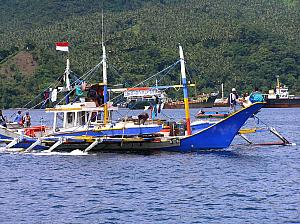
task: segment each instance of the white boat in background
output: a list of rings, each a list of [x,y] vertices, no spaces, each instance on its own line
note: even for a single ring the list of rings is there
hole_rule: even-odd
[[[213,106],[216,107],[228,107],[229,103],[228,105],[228,98],[226,97],[224,97],[224,85],[222,82],[221,87],[221,98],[219,98],[215,99]]]

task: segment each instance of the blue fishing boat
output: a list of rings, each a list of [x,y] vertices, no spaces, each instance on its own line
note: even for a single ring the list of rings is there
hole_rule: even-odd
[[[154,126],[145,126],[144,130],[141,124],[133,124],[124,128],[120,128],[120,126],[113,126],[113,122],[109,121],[109,114],[115,109],[110,106],[106,97],[104,97],[104,107],[99,107],[83,102],[81,104],[67,105],[48,110],[48,112],[54,112],[56,116],[58,112],[63,112],[64,117],[63,122],[64,126],[63,130],[57,130],[56,123],[57,116],[54,117],[53,133],[43,136],[37,137],[23,136],[19,133],[11,133],[5,129],[6,133],[0,132],[4,137],[1,141],[9,143],[7,148],[14,147],[21,147],[27,152],[34,150],[42,150],[46,149],[47,151],[60,150],[67,151],[69,150],[80,149],[86,152],[93,151],[123,151],[121,152],[132,151],[142,152],[145,151],[166,151],[187,152],[211,149],[221,149],[229,147],[232,141],[246,121],[256,113],[263,107],[264,103],[255,103],[232,114],[223,119],[205,126],[198,127],[191,125],[190,118],[188,96],[187,82],[185,72],[185,65],[182,47],[179,47],[181,71],[185,110],[185,121],[180,132],[176,132],[170,128],[170,132],[166,135],[160,131],[164,128],[160,125],[160,130]],[[98,123],[98,117],[91,123],[92,115],[102,113],[102,121]],[[105,73],[104,78],[104,93],[107,93],[106,80]],[[85,127],[81,127],[84,121],[88,121],[89,125]],[[104,46],[102,51],[106,52]],[[127,121],[122,124],[126,125]],[[106,71],[106,67],[102,70]],[[105,53],[103,58],[106,58]]]
[[[248,107],[243,109],[205,128],[194,129],[192,134],[184,136],[182,135],[175,135],[166,137],[156,136],[150,136],[143,135],[140,137],[115,137],[120,135],[109,137],[100,137],[84,135],[71,136],[67,135],[64,136],[64,141],[56,150],[86,149],[95,142],[98,144],[93,147],[93,151],[121,151],[128,150],[139,151],[155,150],[185,152],[209,149],[220,149],[229,147],[233,139],[238,133],[240,129],[243,125],[252,115],[263,107],[264,103],[256,103]],[[31,149],[42,149],[42,150],[51,148],[62,136],[50,136],[44,138]],[[37,141],[37,138],[33,138],[25,137],[13,147],[28,149],[31,145]],[[11,142],[16,136],[12,136],[6,139],[7,142]]]

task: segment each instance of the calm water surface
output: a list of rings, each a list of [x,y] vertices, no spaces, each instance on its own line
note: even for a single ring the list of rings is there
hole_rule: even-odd
[[[300,122],[300,109],[263,109],[259,116],[270,125],[275,127],[286,137],[298,145],[289,147],[275,146],[253,146],[239,145],[243,142],[237,137],[232,146],[226,150],[187,154],[175,153],[158,153],[150,155],[122,154],[101,154],[86,155],[77,151],[70,153],[56,153],[45,155],[39,153],[25,154],[14,154],[0,153],[0,223],[7,223],[300,223]],[[183,110],[166,110],[165,115],[178,117],[183,115]],[[38,124],[41,115],[41,111],[33,111],[32,116]],[[45,122],[50,123],[51,117],[43,115]],[[8,116],[14,112],[8,110],[3,113]],[[261,140],[265,137],[257,136],[255,140]],[[195,114],[197,110],[191,110]]]

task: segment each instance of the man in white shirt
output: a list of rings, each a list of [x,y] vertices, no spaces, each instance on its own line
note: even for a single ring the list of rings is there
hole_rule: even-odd
[[[236,107],[238,99],[238,95],[235,88],[232,88],[232,92],[230,93],[229,98],[230,110],[231,112],[235,112],[236,111]]]

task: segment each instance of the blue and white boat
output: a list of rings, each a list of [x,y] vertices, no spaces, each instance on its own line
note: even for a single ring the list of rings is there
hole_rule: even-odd
[[[223,119],[213,123],[191,125],[189,111],[187,83],[185,73],[185,65],[182,47],[179,46],[182,81],[184,95],[185,111],[185,126],[184,131],[179,133],[173,132],[163,136],[160,132],[164,127],[160,124],[151,123],[141,124],[137,124],[132,121],[122,121],[114,123],[111,119],[111,113],[118,108],[112,107],[108,100],[107,95],[106,61],[105,48],[103,45],[103,78],[104,100],[103,107],[99,107],[93,102],[81,102],[58,106],[45,111],[54,113],[53,128],[43,135],[30,137],[21,132],[11,132],[2,128],[0,131],[1,140],[8,143],[7,148],[16,147],[24,148],[27,152],[32,150],[45,149],[49,151],[58,150],[69,150],[80,149],[86,151],[135,151],[139,152],[144,151],[167,151],[186,152],[213,149],[221,149],[229,147],[232,141],[246,121],[263,107],[264,103],[255,103],[234,113]],[[57,119],[62,112],[63,116],[63,126],[58,128],[57,123]]]

